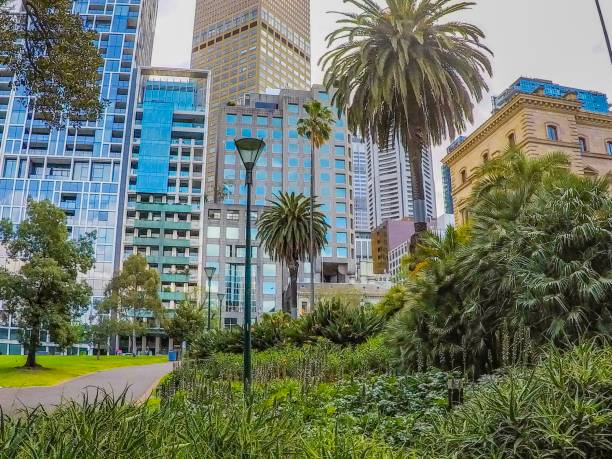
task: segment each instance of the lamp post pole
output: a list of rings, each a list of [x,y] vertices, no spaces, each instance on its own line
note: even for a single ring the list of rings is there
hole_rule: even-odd
[[[243,382],[245,398],[248,404],[250,401],[250,392],[252,381],[251,342],[251,235],[251,191],[253,179],[253,169],[261,152],[266,144],[263,140],[252,138],[243,138],[235,140],[235,144],[246,170],[247,199],[246,214],[246,233],[245,276],[244,330]]]
[[[209,266],[205,268],[205,272],[208,278],[208,311],[207,330],[210,331],[211,329],[211,286],[212,278],[217,268]]]
[[[223,293],[217,293],[219,309],[219,330],[223,329],[222,328],[222,307],[223,301],[225,294]]]
[[[595,0],[596,6],[603,30],[604,38],[606,42],[607,47],[611,63],[612,63],[612,44],[611,44],[603,14],[599,0]]]

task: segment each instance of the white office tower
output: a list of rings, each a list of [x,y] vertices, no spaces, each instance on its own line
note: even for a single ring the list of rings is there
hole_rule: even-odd
[[[379,148],[372,140],[368,138],[367,148],[368,202],[370,227],[374,228],[388,220],[397,220],[413,216],[413,210],[410,163],[407,153],[397,140],[386,148]],[[426,148],[422,153],[422,164],[424,183],[426,215],[429,222],[437,217],[431,151]]]

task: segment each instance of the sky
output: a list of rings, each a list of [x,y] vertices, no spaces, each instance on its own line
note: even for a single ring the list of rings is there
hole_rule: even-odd
[[[486,34],[485,44],[495,53],[492,59],[494,73],[489,83],[491,93],[475,106],[473,126],[468,127],[465,134],[469,134],[489,117],[491,112],[490,97],[500,93],[521,75],[551,80],[560,84],[599,91],[608,94],[612,103],[612,70],[594,0],[476,0],[477,4],[458,18],[479,26]],[[195,0],[160,0],[152,65],[170,67],[189,67]],[[312,80],[314,84],[322,81],[322,72],[316,63],[326,49],[325,36],[335,28],[335,22],[339,16],[329,11],[348,11],[349,7],[341,0],[311,0]],[[433,148],[433,157],[438,213],[443,213],[443,200],[440,167],[449,140]],[[612,0],[600,0],[608,30],[612,35]]]

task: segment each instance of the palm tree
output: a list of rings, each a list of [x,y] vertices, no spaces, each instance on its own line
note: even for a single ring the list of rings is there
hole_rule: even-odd
[[[299,263],[305,260],[311,246],[309,234],[310,215],[312,215],[313,240],[312,247],[319,251],[327,244],[326,233],[329,227],[323,214],[318,211],[319,205],[315,204],[313,209],[313,201],[300,194],[282,192],[275,195],[270,207],[267,207],[258,220],[258,236],[262,245],[273,260],[285,263],[288,267],[290,278],[290,299],[289,310],[284,312],[290,313],[292,309],[297,308],[297,280]]]
[[[315,184],[315,150],[321,147],[321,145],[329,140],[331,133],[333,121],[333,116],[331,110],[316,100],[312,100],[303,105],[309,117],[299,119],[297,126],[298,134],[310,140],[311,144],[311,166],[310,199],[309,234],[309,249],[310,275],[310,287],[311,305],[314,305],[315,299],[314,286],[315,254],[313,228],[313,220]]]
[[[477,26],[455,20],[441,21],[446,17],[470,8],[474,2],[455,3],[451,0],[386,0],[386,7],[379,6],[375,0],[345,0],[359,9],[358,13],[341,13],[340,28],[326,36],[329,50],[319,61],[325,71],[324,83],[329,90],[333,90],[332,102],[340,109],[347,111],[349,128],[384,146],[397,139],[408,153],[410,161],[415,229],[417,235],[427,229],[421,155],[431,144],[437,144],[465,129],[466,121],[473,122],[473,97],[479,102],[488,88],[482,74],[491,75],[490,52],[483,44],[484,33]]]

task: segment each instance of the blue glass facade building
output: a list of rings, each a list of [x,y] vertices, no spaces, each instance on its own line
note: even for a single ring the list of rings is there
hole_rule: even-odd
[[[182,300],[187,299],[200,303],[202,291],[202,259],[203,211],[204,149],[206,144],[210,77],[207,71],[145,67],[139,69],[135,104],[132,122],[132,141],[129,155],[122,231],[123,235],[120,262],[135,252],[145,256],[150,267],[158,270],[161,281],[160,297],[165,308],[171,310]],[[152,313],[138,314],[147,324],[149,332],[137,346],[142,350],[153,350],[157,353],[172,349],[174,344],[163,332]]]
[[[512,85],[499,96],[493,98],[493,106],[494,110],[498,110],[518,92],[521,93],[531,94],[541,88],[544,92],[544,96],[551,97],[561,98],[569,93],[575,93],[578,101],[580,102],[584,110],[601,113],[609,113],[609,109],[607,96],[603,93],[570,87],[560,85],[548,80],[521,77],[515,81]]]
[[[117,265],[117,261],[120,222],[123,209],[122,190],[131,130],[131,100],[134,95],[137,67],[150,64],[157,11],[157,0],[74,0],[73,11],[81,16],[86,27],[96,30],[99,34],[95,42],[104,60],[104,65],[100,68],[101,86],[100,98],[107,103],[103,115],[97,122],[86,122],[78,127],[69,126],[61,130],[50,129],[37,114],[35,100],[11,85],[13,75],[0,68],[0,218],[7,218],[18,224],[24,217],[28,198],[49,200],[66,210],[72,236],[76,238],[95,229],[97,236],[95,247],[96,264],[86,277],[93,289],[94,301],[101,296]],[[16,329],[8,326],[10,319],[7,314],[0,311],[0,353],[21,353],[21,346],[14,340]],[[55,349],[46,336],[41,345],[40,352],[54,352]],[[0,263],[7,262],[0,253]]]

